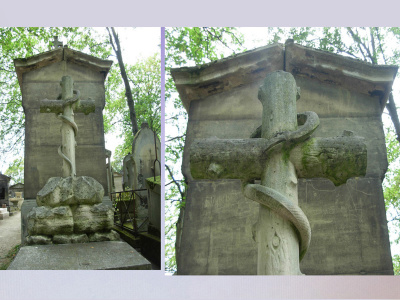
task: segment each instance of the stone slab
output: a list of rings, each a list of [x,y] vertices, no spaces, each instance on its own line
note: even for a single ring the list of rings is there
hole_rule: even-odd
[[[2,220],[9,217],[10,213],[9,215],[9,212],[4,212],[0,213],[0,220]]]
[[[26,246],[21,248],[13,262],[9,266],[8,270],[151,270],[151,263],[140,254],[133,248],[126,243],[121,241],[115,241],[111,242],[104,242],[73,244],[51,245],[44,245]]]

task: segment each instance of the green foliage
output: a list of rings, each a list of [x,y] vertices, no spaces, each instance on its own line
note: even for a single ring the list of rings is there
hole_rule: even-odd
[[[176,66],[187,66],[189,63],[200,64],[222,58],[227,54],[229,55],[238,50],[243,51],[244,49],[237,48],[237,45],[240,45],[244,42],[242,36],[238,35],[237,30],[231,27],[222,27],[218,28],[208,27],[181,27],[179,28],[169,28],[165,30],[166,48],[167,53],[166,58],[169,63],[172,63]],[[226,50],[229,51],[225,53],[220,50]],[[168,62],[167,65],[171,66]]]
[[[7,270],[7,269],[16,256],[19,250],[21,245],[19,244],[15,246],[9,251],[4,259],[0,259],[0,270]]]
[[[393,263],[394,276],[395,275],[400,275],[400,256],[396,254],[392,257]]]
[[[385,178],[383,182],[385,205],[388,221],[388,225],[391,230],[390,235],[397,245],[400,240],[400,187],[400,170],[399,165],[400,147],[399,143],[396,139],[395,135],[392,129],[386,129],[386,141],[388,160],[389,166]]]
[[[4,174],[10,177],[11,177],[10,185],[13,185],[17,183],[24,183],[24,160],[21,156],[20,158],[15,159],[9,166],[7,170],[6,170]]]
[[[149,128],[156,132],[160,138],[161,132],[161,80],[160,67],[161,61],[157,53],[143,60],[141,60],[132,66],[125,66],[130,83],[135,104],[135,108],[139,129],[143,122],[149,123]],[[110,73],[107,81],[106,92],[106,104],[105,109],[106,113],[104,118],[105,132],[114,132],[118,128],[120,132],[119,136],[123,138],[123,144],[117,146],[113,159],[112,165],[115,170],[122,170],[123,158],[132,151],[133,136],[131,128],[131,124],[128,107],[126,103],[125,92],[121,77],[119,73],[119,68],[114,68]]]

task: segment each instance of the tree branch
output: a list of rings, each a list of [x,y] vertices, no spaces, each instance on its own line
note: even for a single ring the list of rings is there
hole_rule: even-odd
[[[182,138],[186,136],[186,134],[180,136],[178,136],[170,139],[164,142],[166,142],[166,143],[174,140]]]
[[[173,174],[169,166],[167,165],[165,165],[166,169],[168,170],[169,174],[171,177],[173,181],[177,187],[179,192],[181,196],[181,199],[184,199],[184,192],[182,191],[180,183],[175,179]]]

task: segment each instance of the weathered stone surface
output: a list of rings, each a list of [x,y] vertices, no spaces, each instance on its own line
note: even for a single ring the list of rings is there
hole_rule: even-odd
[[[251,138],[234,143],[230,140],[217,140],[219,151],[211,150],[211,155],[199,152],[199,146],[196,147],[191,163],[192,176],[196,179],[205,179],[209,172],[211,178],[232,178],[236,175],[245,181],[243,192],[246,197],[261,204],[257,223],[254,229],[256,240],[258,244],[258,275],[300,275],[299,262],[304,256],[310,244],[311,230],[308,219],[298,205],[297,189],[298,177],[327,177],[337,185],[345,183],[350,177],[365,175],[367,166],[367,152],[363,139],[354,137],[347,130],[342,138],[318,139],[309,138],[319,125],[319,118],[314,112],[308,112],[298,115],[296,111],[296,101],[300,96],[292,73],[278,71],[268,74],[259,90],[258,96],[263,106],[263,114],[260,144],[255,143]],[[238,150],[232,151],[232,144],[244,144],[249,144],[250,153],[254,154],[253,148],[260,147],[260,156],[255,158],[254,164],[249,164],[249,154],[244,153],[245,161],[241,163],[242,156],[237,154]],[[265,167],[258,173],[249,177],[247,170],[260,165]],[[202,157],[210,166],[201,173],[197,169]],[[249,180],[261,178],[261,184],[248,184]],[[215,141],[211,139],[202,141],[209,144],[212,150]],[[297,155],[290,156],[294,148],[298,148]],[[235,147],[240,150],[245,147]]]
[[[92,204],[101,203],[104,195],[104,189],[102,185],[94,179],[90,177],[86,176],[79,176],[74,181],[74,186],[75,204]]]
[[[151,263],[138,252],[125,242],[119,241],[113,241],[111,242],[88,243],[78,244],[50,245],[27,246],[20,249],[16,257],[7,270],[117,270],[151,270]]]
[[[89,242],[89,239],[87,235],[85,234],[71,234],[69,235],[54,235],[52,240],[54,244],[59,244],[78,243],[85,243]]]
[[[88,234],[89,240],[90,242],[94,242],[113,241],[119,241],[120,239],[119,234],[116,232],[112,230],[109,232],[98,232],[90,234]]]
[[[91,177],[85,176],[81,176],[77,177],[65,177],[67,178],[56,177],[50,178],[44,187],[39,192],[37,196],[37,202],[39,206],[49,206],[54,207],[62,205],[96,204],[101,203],[104,195],[104,190],[101,184]]]
[[[92,206],[90,205],[82,205],[78,206],[74,212],[73,218],[74,220],[74,233],[93,233],[99,231],[104,231],[111,230],[112,226],[113,226],[114,216],[113,208],[110,207],[103,204],[97,204]]]
[[[145,189],[145,180],[150,177],[159,176],[160,172],[161,152],[160,153],[161,145],[158,136],[151,130],[146,122],[142,122],[141,128],[135,136],[132,145],[132,154],[127,155],[124,159],[123,169],[124,177],[123,175],[124,180],[123,184],[125,188],[129,187],[134,190]],[[138,191],[135,194],[141,197],[136,197],[136,210],[137,222],[143,225],[142,229],[147,231],[147,224],[146,220],[148,216],[148,194],[146,190]]]
[[[28,245],[45,245],[52,244],[52,240],[51,237],[47,236],[39,235],[36,235],[32,236],[28,236],[26,240]]]
[[[195,139],[216,137],[220,139],[248,139],[261,124],[262,106],[257,97],[258,89],[267,73],[280,69],[292,72],[301,91],[301,100],[297,102],[297,112],[314,111],[320,116],[320,126],[312,136],[324,138],[341,135],[344,130],[351,130],[356,135],[366,138],[368,161],[366,178],[357,178],[357,185],[352,178],[344,185],[336,187],[327,179],[299,179],[299,204],[309,219],[313,232],[310,248],[301,263],[301,270],[306,274],[393,274],[381,184],[387,165],[385,142],[381,114],[386,101],[385,95],[390,91],[397,67],[371,65],[295,44],[285,45],[275,45],[258,49],[208,65],[173,70],[172,74],[183,102],[189,115],[182,169],[185,177],[188,181],[188,194],[185,208],[181,212],[176,248],[177,252],[178,274],[256,274],[257,248],[251,237],[253,221],[258,215],[259,204],[248,201],[243,195],[240,180],[225,179],[216,181],[193,179],[190,173],[189,150]],[[273,54],[268,50],[274,48],[281,50]]]
[[[76,166],[77,175],[86,175],[94,178],[104,186],[107,195],[107,175],[104,166],[104,158],[105,146],[102,110],[105,104],[104,81],[112,62],[99,59],[68,48],[61,48],[30,57],[14,60],[21,90],[26,123],[25,148],[26,157],[25,162],[25,169],[30,171],[25,176],[25,199],[34,199],[39,191],[45,184],[49,178],[61,176],[62,160],[57,153],[57,149],[60,144],[60,120],[54,115],[40,113],[40,100],[46,99],[57,99],[61,91],[59,82],[62,76],[69,75],[74,79],[74,89],[79,90],[81,95],[81,99],[93,99],[95,103],[95,112],[87,116],[82,113],[75,114],[74,118],[79,127],[86,129],[80,131],[76,138],[77,145],[76,150]],[[88,112],[85,108],[82,112]]]
[[[46,206],[38,206],[40,207],[35,207],[28,213],[27,217],[28,227],[28,231],[29,235],[47,235],[64,234],[68,234],[73,233],[74,224],[73,219],[71,208],[67,206],[62,206],[53,208]]]

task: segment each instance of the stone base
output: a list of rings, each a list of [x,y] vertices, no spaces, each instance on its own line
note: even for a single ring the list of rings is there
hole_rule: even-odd
[[[7,270],[151,270],[151,263],[147,260],[133,248],[124,242],[118,241],[107,242],[103,242],[76,244],[47,245],[24,246],[20,249],[16,257]]]
[[[27,225],[27,214],[33,209],[31,208],[37,207],[36,199],[24,199],[24,200],[21,206],[21,243],[23,245],[27,245],[26,238],[28,236]],[[109,197],[104,195],[102,203],[111,207],[112,207],[112,203]]]
[[[159,237],[152,235],[148,233],[140,233],[139,236],[140,236],[141,244],[141,253],[154,264],[160,269],[161,263],[161,241]]]
[[[7,208],[0,208],[0,220],[2,220],[9,217],[9,211],[8,213]]]

